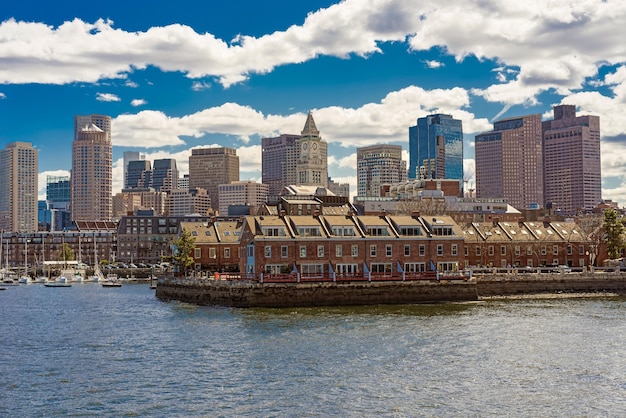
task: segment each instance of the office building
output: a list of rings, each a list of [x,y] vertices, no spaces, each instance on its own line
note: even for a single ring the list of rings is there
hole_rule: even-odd
[[[504,198],[514,207],[518,210],[536,208],[543,205],[542,127],[540,114],[519,117],[507,118],[494,123],[494,130],[476,135],[475,142],[476,189],[477,198]]]
[[[150,161],[144,160],[131,160],[126,167],[124,189],[144,189],[150,187],[152,180],[152,170]]]
[[[265,203],[268,194],[269,186],[265,184],[252,181],[237,181],[227,184],[219,185],[219,213],[222,215],[229,215],[229,206],[250,206],[250,213],[255,213],[257,209]]]
[[[14,232],[34,232],[38,230],[38,150],[32,147],[32,143],[22,142],[13,142],[6,145],[5,149],[0,151],[0,197],[0,230]]]
[[[196,189],[200,188],[206,190],[210,198],[213,210],[218,211],[220,206],[219,199],[219,184],[228,184],[234,181],[239,181],[239,158],[236,153],[235,149],[224,147],[215,147],[213,148],[207,148],[193,149],[192,154],[189,158],[189,189]]]
[[[72,145],[71,199],[71,220],[104,221],[110,221],[112,214],[112,143],[110,139],[110,117],[96,115],[98,121],[106,126],[106,118],[108,118],[108,132],[102,129],[92,122],[81,127],[75,126],[76,137]],[[77,117],[74,122],[81,122],[88,117]]]
[[[299,135],[283,134],[277,137],[265,138],[262,139],[262,183],[269,185],[268,194],[272,196],[278,196],[283,188],[289,185],[296,184],[296,166],[299,153],[298,143]]]
[[[416,126],[409,127],[409,164],[408,179],[455,179],[463,182],[463,140],[462,121],[455,119],[450,115],[444,114],[433,114],[418,119]]]
[[[207,216],[212,208],[211,199],[206,190],[201,188],[197,188],[195,189],[174,189],[169,192],[166,199],[166,212],[167,216],[183,216],[192,215]]]
[[[402,160],[402,147],[398,145],[382,144],[357,148],[357,180],[358,178],[357,193],[358,196],[372,197],[378,197],[383,196],[381,189],[382,185],[387,185],[400,183],[406,181],[406,161]]]
[[[545,207],[566,215],[574,215],[582,211],[590,211],[602,201],[601,178],[600,126],[599,116],[576,116],[576,108],[572,105],[561,105],[553,108],[554,119],[542,123],[543,144],[543,157],[545,198]]]
[[[71,185],[69,176],[46,176],[46,201],[52,213],[51,220],[48,231],[59,231],[71,225],[70,214]]]
[[[129,181],[128,180],[128,168],[131,161],[145,160],[145,155],[135,151],[127,151],[123,153],[123,180],[124,188],[128,188]],[[131,179],[130,184],[134,183]]]
[[[153,167],[151,177],[151,187],[158,191],[168,192],[177,187],[179,174],[178,173],[176,161],[175,159],[159,159],[153,161]]]

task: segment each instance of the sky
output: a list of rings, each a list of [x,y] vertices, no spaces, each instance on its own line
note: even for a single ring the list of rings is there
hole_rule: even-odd
[[[104,114],[112,116],[113,192],[121,191],[123,179],[122,154],[127,151],[139,151],[149,160],[175,157],[180,173],[188,173],[188,158],[193,148],[219,146],[235,147],[240,158],[240,179],[261,181],[261,137],[300,133],[311,110],[321,137],[329,143],[329,174],[335,182],[350,183],[353,194],[356,190],[356,147],[385,143],[401,145],[408,162],[408,128],[430,113],[447,113],[464,122],[464,177],[470,187],[474,182],[474,135],[492,129],[495,119],[539,113],[545,119],[551,118],[553,105],[576,104],[578,115],[598,115],[601,123],[603,198],[626,203],[626,3],[622,0],[358,0],[335,1],[327,0],[243,0],[226,2],[145,0],[96,2],[70,1],[43,2],[26,0],[4,4],[0,10],[0,148],[13,141],[31,142],[39,151],[39,196],[44,199],[46,175],[70,175],[74,115]]]

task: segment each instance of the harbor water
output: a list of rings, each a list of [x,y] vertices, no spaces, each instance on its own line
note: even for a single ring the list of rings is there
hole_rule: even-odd
[[[392,417],[509,416],[620,417],[626,415],[626,299],[615,297],[491,300],[478,303],[454,304],[282,309],[242,309],[197,306],[157,300],[148,284],[126,284],[119,288],[105,288],[93,282],[65,288],[48,288],[38,284],[10,286],[0,294],[0,417],[106,416],[205,417],[342,417],[387,416]]]

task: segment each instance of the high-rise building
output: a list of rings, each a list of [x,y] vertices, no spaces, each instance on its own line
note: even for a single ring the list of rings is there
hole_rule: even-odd
[[[50,224],[50,231],[56,231],[61,230],[70,225],[70,211],[71,189],[70,176],[47,176],[46,181],[46,200],[52,213],[52,216]]]
[[[509,204],[518,209],[524,209],[535,208],[543,205],[542,126],[540,114],[519,117],[507,118],[494,123],[494,130],[476,135],[475,142],[476,189],[477,198],[503,198],[508,200]]]
[[[201,188],[206,190],[211,200],[212,208],[219,211],[220,204],[219,199],[219,185],[239,181],[239,158],[236,153],[235,149],[223,147],[216,147],[212,148],[207,148],[193,149],[192,154],[189,158],[189,189],[196,189]]]
[[[266,138],[262,138],[262,183],[269,185],[268,194],[272,196],[278,196],[283,188],[288,185],[296,184],[296,167],[299,154],[299,148],[298,143],[299,135],[282,134],[278,137]]]
[[[111,117],[106,115],[92,114],[93,115],[74,116],[74,140],[77,139],[81,131],[85,126],[94,125],[99,128],[107,134],[107,140],[110,141],[112,140]]]
[[[129,183],[128,178],[128,170],[130,162],[134,161],[138,161],[145,160],[145,155],[135,151],[127,151],[123,153],[123,180],[124,188],[133,187],[135,186],[128,186]],[[132,184],[132,180],[130,183]]]
[[[304,185],[328,187],[327,148],[328,144],[321,138],[320,133],[316,126],[311,112],[309,112],[304,127],[298,140],[299,146],[299,156],[297,160],[296,171],[297,172],[296,185]]]
[[[75,123],[82,123],[91,118],[91,122],[83,126],[75,126],[76,136],[72,145],[71,199],[71,221],[82,220],[98,220],[110,221],[112,214],[112,147],[110,127],[110,116],[92,115],[91,117],[75,116]],[[109,129],[107,132],[95,124],[94,120]]]
[[[247,206],[251,207],[250,213],[253,213],[266,202],[269,188],[268,185],[251,181],[237,181],[227,184],[219,185],[219,214],[228,215],[229,206]]]
[[[543,138],[543,157],[545,198],[545,206],[560,211],[564,214],[574,215],[583,210],[591,210],[599,204],[602,198],[601,185],[600,121],[598,116],[576,116],[576,108],[572,105],[562,105],[554,107],[554,120],[545,121],[542,126]]]
[[[417,119],[416,126],[409,127],[409,162],[408,179],[455,179],[463,182],[463,140],[462,121],[455,119],[450,115],[444,114],[433,114]]]
[[[398,145],[382,144],[357,148],[357,195],[367,197],[381,197],[381,186],[400,183],[406,181],[406,161],[402,160],[402,147]]]
[[[158,191],[168,192],[177,187],[179,174],[178,173],[176,161],[175,159],[157,159],[159,160],[154,160],[151,178],[151,187]]]
[[[0,151],[0,200],[0,230],[16,232],[34,232],[38,230],[38,150],[32,147],[32,143],[22,142],[13,142],[6,145],[5,149]]]
[[[152,176],[151,161],[143,160],[131,160],[126,167],[124,189],[134,189],[138,188],[143,189],[150,187]]]

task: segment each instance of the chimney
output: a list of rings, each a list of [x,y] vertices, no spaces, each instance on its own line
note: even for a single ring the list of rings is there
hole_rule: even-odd
[[[412,218],[416,219],[417,220],[419,219],[420,215],[420,211],[413,211],[412,214]]]

